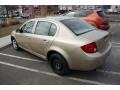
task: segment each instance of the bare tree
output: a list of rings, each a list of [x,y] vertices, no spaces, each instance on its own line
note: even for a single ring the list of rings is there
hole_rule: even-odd
[[[16,5],[5,5],[6,13],[6,14],[9,19],[9,12],[11,12],[11,16],[13,16],[13,10],[15,10],[19,7]]]

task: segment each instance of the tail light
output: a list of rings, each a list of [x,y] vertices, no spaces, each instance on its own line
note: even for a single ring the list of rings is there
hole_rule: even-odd
[[[102,25],[107,25],[107,23],[108,22],[104,21],[103,20]]]
[[[95,42],[88,44],[81,47],[84,52],[89,53],[93,53],[97,52],[97,47]]]

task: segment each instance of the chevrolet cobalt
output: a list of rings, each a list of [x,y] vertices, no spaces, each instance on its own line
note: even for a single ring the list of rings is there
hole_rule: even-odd
[[[86,22],[82,19],[78,19],[74,17],[68,17],[63,16],[59,17],[55,17],[39,18],[32,19],[26,22],[20,27],[11,33],[11,39],[13,47],[13,48],[17,50],[21,48],[39,57],[41,57],[46,60],[48,60],[49,63],[54,72],[60,75],[64,75],[68,74],[70,70],[82,70],[86,71],[87,70],[91,70],[95,69],[103,64],[105,61],[110,52],[111,48],[111,44],[110,40],[111,34],[110,36],[109,32],[99,30]]]

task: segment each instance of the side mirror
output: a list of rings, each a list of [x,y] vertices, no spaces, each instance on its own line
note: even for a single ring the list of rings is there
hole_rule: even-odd
[[[20,33],[23,33],[23,31],[24,30],[20,29]]]
[[[23,30],[19,28],[15,30],[17,31],[15,32],[23,33]]]

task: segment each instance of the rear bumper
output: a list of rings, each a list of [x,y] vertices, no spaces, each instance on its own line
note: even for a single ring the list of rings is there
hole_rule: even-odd
[[[71,55],[71,62],[70,69],[75,70],[81,70],[86,71],[95,69],[103,64],[108,56],[109,56],[111,49],[111,43],[107,49],[106,49],[104,53],[100,53],[88,54],[81,54],[83,53],[79,54],[81,53],[76,50],[74,53],[74,54]]]

